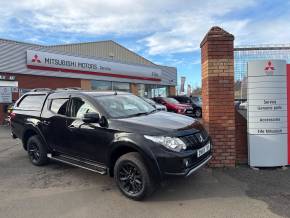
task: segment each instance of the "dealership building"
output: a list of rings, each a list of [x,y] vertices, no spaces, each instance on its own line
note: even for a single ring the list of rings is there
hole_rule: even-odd
[[[0,124],[3,123],[7,106],[16,100],[19,96],[28,91],[35,88],[50,88],[52,89],[70,87],[78,87],[87,90],[91,90],[104,91],[109,90],[130,92],[137,95],[146,97],[163,96],[171,95],[176,93],[175,88],[177,84],[177,72],[176,68],[156,64],[122,46],[112,40],[106,41],[70,44],[46,46],[19,42],[8,40],[0,39]]]

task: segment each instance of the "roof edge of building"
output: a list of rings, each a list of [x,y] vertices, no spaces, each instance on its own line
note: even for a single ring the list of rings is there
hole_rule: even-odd
[[[34,43],[25,42],[23,41],[13,40],[2,38],[0,38],[0,41],[4,41],[8,43],[22,44],[29,45],[37,46],[42,47],[48,47],[46,45],[42,45]]]
[[[112,40],[99,40],[101,41],[96,41],[80,42],[67,43],[61,44],[56,44],[48,45],[48,47],[52,47],[65,46],[78,45],[85,44],[96,43],[111,42],[109,41],[115,42]]]
[[[59,52],[61,51],[52,49],[58,46],[62,46],[71,45],[76,44],[74,45],[81,44],[95,43],[102,42],[111,42],[119,46],[128,51],[133,53],[138,56],[144,59],[152,64],[152,66],[144,64],[141,64],[124,61],[113,60],[103,57],[97,57],[86,55],[81,55],[73,52],[70,54],[80,57],[96,59],[100,59],[106,61],[121,63],[135,65],[139,66],[152,67],[158,68],[162,67],[171,68],[177,71],[177,68],[175,67],[163,65],[156,64],[153,62],[134,52],[120,44],[112,40],[95,41],[89,42],[77,43],[69,44],[49,45],[43,45],[32,43],[21,41],[13,40],[2,38],[0,38],[0,43],[3,42],[15,44],[21,44],[39,47],[40,48],[46,48],[50,50],[48,52]],[[64,53],[68,54],[67,52]]]

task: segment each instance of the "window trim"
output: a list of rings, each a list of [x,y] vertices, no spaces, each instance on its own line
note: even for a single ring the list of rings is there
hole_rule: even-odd
[[[74,98],[78,98],[89,104],[99,115],[101,118],[101,115],[99,111],[99,110],[96,109],[96,108],[88,99],[81,96],[70,96],[70,98],[67,110],[67,117],[73,119],[78,120],[82,120],[82,119],[77,117],[73,117],[71,116],[72,112],[71,107],[72,107],[72,103]]]

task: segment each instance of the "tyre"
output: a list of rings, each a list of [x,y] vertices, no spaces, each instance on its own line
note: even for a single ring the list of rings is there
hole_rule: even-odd
[[[47,164],[49,159],[48,160],[47,153],[47,148],[43,143],[40,137],[36,135],[29,137],[27,144],[27,150],[29,158],[33,165],[39,166]]]
[[[117,185],[121,192],[127,197],[134,200],[141,200],[146,197],[152,194],[155,189],[154,181],[140,154],[136,152],[132,152],[122,155],[116,162],[114,169],[114,177]]]
[[[202,112],[201,108],[196,108],[194,113],[195,117],[200,118],[202,117]]]

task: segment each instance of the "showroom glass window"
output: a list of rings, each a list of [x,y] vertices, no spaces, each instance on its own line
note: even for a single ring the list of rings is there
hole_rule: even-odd
[[[166,97],[168,94],[168,87],[164,85],[155,85],[147,84],[146,83],[145,88],[144,96],[149,98],[156,97]]]
[[[130,92],[130,85],[129,83],[117,82],[113,82],[113,90],[115,91],[119,91]]]
[[[111,91],[109,90],[119,91],[130,92],[130,84],[128,83],[120,82],[102,81],[97,80],[93,80],[92,83],[92,90],[103,91]]]
[[[103,91],[113,90],[112,89],[112,82],[110,81],[104,81],[96,80],[92,80],[91,84],[92,88],[92,90]]]

